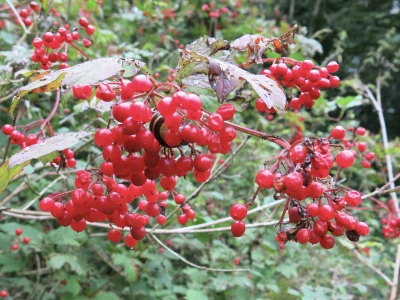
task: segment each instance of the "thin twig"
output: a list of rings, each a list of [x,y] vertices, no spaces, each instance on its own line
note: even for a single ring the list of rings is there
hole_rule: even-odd
[[[150,234],[153,239],[164,248],[174,255],[182,261],[189,265],[193,267],[207,271],[224,272],[248,272],[251,270],[249,269],[224,269],[214,268],[210,268],[203,266],[198,265],[191,262],[186,259],[173,250],[167,246],[160,240],[155,236],[152,234]]]

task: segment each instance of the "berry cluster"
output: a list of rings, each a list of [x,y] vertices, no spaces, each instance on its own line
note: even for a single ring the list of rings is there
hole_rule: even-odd
[[[84,84],[77,84],[72,87],[73,94],[77,99],[88,100],[94,93],[98,99],[108,102],[115,100],[119,101],[111,109],[112,119],[116,125],[100,129],[95,133],[94,140],[95,144],[102,149],[103,161],[98,169],[93,169],[94,172],[78,171],[75,183],[76,190],[44,198],[40,204],[40,208],[51,213],[62,226],[69,226],[77,232],[84,230],[86,222],[103,221],[107,220],[119,228],[130,227],[130,234],[124,239],[127,246],[132,247],[146,235],[145,227],[153,216],[159,225],[163,225],[167,220],[165,213],[167,206],[166,200],[170,194],[182,212],[176,219],[182,226],[195,217],[195,213],[186,200],[185,196],[175,191],[177,177],[184,177],[192,171],[197,182],[204,182],[209,178],[215,153],[228,153],[236,136],[236,129],[225,125],[225,121],[233,118],[236,109],[230,104],[222,104],[215,114],[202,111],[202,102],[199,96],[182,91],[170,83],[156,83],[144,75],[136,75],[131,81],[123,79],[117,82],[101,83],[95,86]],[[112,229],[108,235],[111,242],[118,242],[123,238],[120,229]],[[163,96],[155,90],[175,87],[177,90],[169,96]],[[111,179],[112,176],[131,183],[128,187]],[[130,207],[135,205],[142,213],[129,213]],[[186,146],[190,151],[190,155],[184,154],[182,147]],[[70,194],[72,199],[63,202],[65,196]],[[162,191],[158,191],[156,182],[157,178]],[[209,153],[200,151],[199,146],[204,147]],[[144,98],[144,101],[138,101],[139,98]]]
[[[17,6],[20,19],[21,19],[25,26],[31,26],[33,22],[31,16],[36,13],[39,13],[41,9],[37,2],[31,1],[28,7],[24,8],[25,7],[19,7]],[[18,25],[20,25],[19,19],[17,17],[14,13],[14,12],[9,6],[8,10],[9,14],[13,16],[14,23]],[[0,20],[0,30],[4,25],[5,27],[5,20]],[[3,9],[7,9],[8,5],[4,4],[3,3],[2,8]]]
[[[46,70],[50,69],[53,64],[59,62],[59,69],[63,69],[68,67],[67,63],[69,58],[67,51],[61,52],[60,51],[69,45],[75,48],[82,53],[84,52],[75,43],[80,40],[85,48],[90,47],[92,43],[89,39],[80,37],[79,28],[75,28],[70,32],[70,24],[66,24],[58,29],[53,32],[48,31],[43,34],[42,38],[38,37],[34,38],[32,44],[35,49],[33,54],[31,57],[32,61],[40,63],[41,69]],[[88,35],[92,35],[95,31],[95,27],[89,24],[88,19],[81,17],[78,22],[82,29],[84,29]]]
[[[18,228],[15,230],[15,234],[17,237],[17,242],[13,243],[11,247],[12,252],[13,251],[17,251],[19,248],[18,242],[20,241],[20,236],[22,235],[23,231],[22,229]],[[29,244],[30,240],[30,238],[29,237],[25,237],[22,239],[22,243],[25,244]]]
[[[33,122],[30,124],[18,126],[24,128],[23,132],[18,131],[15,127],[9,124],[5,124],[2,128],[2,133],[10,137],[11,144],[16,144],[22,149],[26,149],[26,148],[36,144],[45,142],[45,139],[39,139],[39,134],[28,134],[27,131],[39,126],[44,122]],[[54,158],[52,162],[55,166],[59,166],[63,157],[65,161],[65,166],[69,168],[74,168],[76,165],[76,161],[74,157],[74,152],[70,149],[67,148],[62,151],[63,155],[58,157]]]
[[[210,4],[203,4],[201,8],[202,11],[207,13],[210,18],[218,19],[219,18],[223,15],[225,14],[229,14],[231,12],[229,8],[225,7],[217,8],[215,8],[213,3],[208,3]],[[231,18],[234,19],[238,16],[238,13],[235,11],[234,10],[231,14]],[[238,8],[240,7],[240,3],[237,3],[236,8]]]
[[[388,215],[387,217],[382,219],[381,221],[383,225],[385,225],[382,230],[383,235],[386,239],[390,239],[395,238],[400,236],[400,219],[399,214],[394,204],[394,202],[392,199],[388,201],[388,206],[389,210]]]
[[[340,85],[340,81],[339,77],[331,75],[339,70],[339,64],[334,61],[329,62],[326,67],[315,66],[311,60],[307,60],[300,62],[291,59],[285,58],[278,63],[274,63],[267,69],[262,71],[261,74],[274,77],[281,85],[291,90],[290,95],[292,95],[292,90],[293,88],[297,89],[300,93],[297,97],[293,97],[290,102],[290,107],[294,110],[298,110],[303,106],[308,109],[314,105],[314,101],[321,97],[321,89],[336,88]],[[258,110],[265,111],[263,110],[268,108],[259,107]]]
[[[255,181],[259,188],[256,193],[261,189],[273,189],[275,193],[274,199],[286,199],[286,204],[279,223],[280,227],[276,239],[280,244],[280,248],[284,248],[285,243],[291,239],[303,243],[319,244],[326,249],[334,247],[334,238],[326,233],[331,232],[333,236],[340,236],[345,233],[350,240],[358,241],[359,237],[369,234],[369,228],[366,223],[357,221],[355,217],[345,210],[346,205],[353,207],[361,205],[361,194],[356,191],[348,191],[343,195],[341,190],[335,186],[335,181],[329,175],[336,161],[338,168],[348,168],[353,164],[354,160],[353,152],[345,149],[341,151],[334,157],[331,151],[337,145],[331,144],[327,138],[320,139],[306,139],[293,143],[289,151],[283,151],[276,162],[270,168],[259,171]],[[246,228],[243,220],[247,214],[247,207],[252,201],[245,205],[236,204],[230,209],[231,217],[236,221],[231,225],[232,234],[236,237],[243,235]],[[296,224],[295,227],[282,227],[282,222],[287,210],[289,215],[289,222]],[[339,140],[346,134],[345,130],[339,136],[335,127],[332,137]],[[279,170],[281,165],[285,165],[284,171]],[[307,197],[311,200],[306,201]],[[266,165],[270,162],[266,161]]]

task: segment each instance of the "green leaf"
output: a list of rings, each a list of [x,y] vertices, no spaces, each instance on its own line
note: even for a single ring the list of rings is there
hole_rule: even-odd
[[[118,300],[120,299],[117,294],[110,292],[102,292],[104,291],[97,293],[95,297],[90,299],[97,300]]]
[[[54,230],[53,230],[46,235],[46,240],[47,238],[48,242],[56,245],[68,245],[76,247],[80,246],[79,240],[82,240],[82,237],[87,237],[85,233],[79,233],[79,234],[69,228],[64,227],[60,227]]]
[[[338,106],[339,107],[343,109],[348,109],[353,107],[360,106],[362,103],[362,97],[363,96],[360,95],[356,96],[338,97],[335,101]]]
[[[1,272],[5,273],[12,272],[20,271],[24,269],[25,267],[25,261],[23,261],[21,257],[17,258],[18,257],[14,254],[1,254],[0,257],[0,265],[2,265]]]
[[[67,280],[67,283],[64,287],[64,285],[59,288],[58,287],[58,292],[63,293],[68,293],[74,296],[77,296],[81,290],[81,287],[79,283],[79,277],[75,276],[71,277],[70,276]]]
[[[199,290],[189,289],[186,294],[185,300],[202,300],[209,299],[203,292]]]
[[[63,69],[62,71],[66,73],[66,75],[62,83],[64,85],[71,86],[75,84],[96,84],[101,81],[113,76],[117,75],[118,73],[123,72],[125,77],[130,77],[136,74],[139,70],[143,68],[145,64],[138,60],[133,59],[117,58],[101,58],[99,59],[94,59],[75,66],[70,68]]]
[[[49,0],[41,0],[40,3],[41,1],[41,6],[43,11],[47,14],[49,11],[49,6],[48,4]]]
[[[60,155],[59,151],[54,151],[50,153],[43,156],[39,157],[39,159],[43,164],[44,165],[49,162],[51,161]]]
[[[65,149],[73,146],[78,143],[80,139],[87,136],[91,134],[90,132],[81,131],[81,132],[62,134],[49,138],[43,142],[27,147],[19,152],[15,154],[10,158],[9,163],[9,167],[11,168],[17,165],[21,165],[27,161],[35,158],[36,159],[44,156],[50,154],[55,151],[61,151]]]
[[[0,193],[2,193],[7,187],[10,180],[11,180],[22,171],[22,169],[30,163],[30,160],[29,160],[20,165],[15,166],[10,169],[9,168],[9,161],[6,161],[0,168]]]
[[[128,279],[133,282],[136,281],[137,277],[136,270],[134,267],[134,266],[132,258],[129,257],[122,254],[114,254],[112,257],[115,265],[123,267],[124,271],[126,274]]]
[[[66,74],[64,71],[44,71],[34,77],[32,82],[27,85],[22,87],[18,90],[17,95],[13,98],[9,113],[14,118],[14,111],[22,97],[29,92],[38,93],[44,93],[49,91],[53,91],[59,88]]]
[[[48,266],[54,269],[61,269],[65,264],[69,264],[72,270],[76,272],[77,274],[82,275],[86,273],[86,270],[84,270],[78,261],[78,260],[77,256],[66,254],[52,254],[47,262]]]

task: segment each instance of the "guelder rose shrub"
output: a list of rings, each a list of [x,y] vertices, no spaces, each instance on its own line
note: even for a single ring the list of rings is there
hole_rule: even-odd
[[[329,249],[335,245],[335,236],[346,235],[348,239],[355,242],[369,233],[369,225],[356,219],[346,208],[360,206],[361,194],[354,190],[346,190],[337,184],[341,170],[353,166],[357,150],[363,154],[363,167],[368,168],[374,157],[374,152],[368,152],[366,144],[357,141],[356,137],[366,135],[366,129],[335,127],[329,136],[304,138],[300,136],[290,142],[276,135],[265,133],[233,123],[238,106],[225,100],[240,87],[239,82],[246,81],[256,95],[255,106],[257,111],[271,114],[288,109],[297,111],[302,107],[311,108],[321,95],[321,90],[339,87],[341,81],[335,74],[339,69],[339,64],[332,60],[324,67],[317,66],[310,60],[298,61],[288,57],[264,58],[263,54],[268,50],[283,54],[293,42],[297,25],[279,38],[268,38],[258,35],[246,35],[232,42],[204,37],[180,49],[180,60],[176,69],[171,71],[167,82],[157,82],[158,74],[151,76],[139,60],[116,58],[90,59],[81,46],[88,48],[93,43],[83,35],[91,36],[96,30],[86,18],[80,18],[76,24],[65,25],[34,38],[32,59],[43,71],[31,75],[31,83],[19,90],[11,105],[10,112],[13,117],[18,113],[20,98],[29,92],[38,93],[56,91],[55,105],[48,117],[25,125],[5,124],[1,131],[22,150],[9,159],[8,169],[19,168],[34,158],[40,158],[58,168],[76,168],[74,153],[66,144],[73,146],[81,138],[92,134],[84,132],[62,136],[55,133],[51,126],[51,120],[65,95],[83,101],[109,103],[109,122],[94,133],[94,142],[102,154],[89,161],[86,168],[75,172],[75,189],[46,196],[40,200],[40,209],[51,214],[61,226],[68,226],[77,233],[85,230],[87,223],[102,222],[110,224],[108,239],[114,243],[123,241],[130,249],[146,236],[146,226],[153,217],[160,226],[166,224],[171,207],[167,200],[171,198],[181,213],[176,217],[179,224],[185,225],[196,217],[195,211],[184,196],[176,189],[177,181],[191,174],[200,184],[213,179],[212,170],[216,154],[224,155],[232,152],[232,144],[240,132],[275,143],[282,148],[278,156],[266,158],[263,169],[254,175],[257,188],[251,200],[244,204],[236,203],[230,209],[232,236],[241,237],[246,231],[245,221],[248,211],[261,189],[271,190],[275,200],[284,200],[276,238],[281,249],[290,241],[313,244]],[[205,90],[214,92],[220,105],[214,112],[206,108],[201,93],[192,92],[193,88],[200,85]],[[68,68],[69,56],[64,47],[68,47],[87,58],[87,62]],[[246,71],[253,64],[264,64],[270,66],[257,75]],[[239,65],[233,64],[233,55],[242,52],[247,53],[247,61]],[[28,14],[21,10],[25,17],[24,22],[29,24]],[[129,228],[129,232],[124,238],[122,228]],[[336,177],[330,176],[332,168],[336,168]],[[29,133],[34,127],[40,129],[36,134]]]

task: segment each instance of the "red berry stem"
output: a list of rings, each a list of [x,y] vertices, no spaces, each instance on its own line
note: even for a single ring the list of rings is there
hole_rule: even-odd
[[[48,116],[43,122],[40,128],[40,130],[45,136],[44,132],[44,129],[47,124],[48,124],[55,114],[58,108],[60,102],[60,98],[61,94],[60,89],[57,89],[56,100],[54,106],[52,110]],[[52,131],[52,129],[49,128],[50,131]]]
[[[253,196],[251,200],[247,203],[245,205],[247,208],[253,204],[255,200],[261,189],[262,188],[258,187]]]
[[[91,58],[78,46],[74,43],[70,43],[70,45],[74,48],[86,58],[86,59],[91,60]]]
[[[290,203],[291,202],[291,198],[289,197],[286,202],[285,205],[284,210],[283,208],[282,214],[277,224],[278,227],[278,225],[281,226],[281,224],[282,224],[287,211]]]

